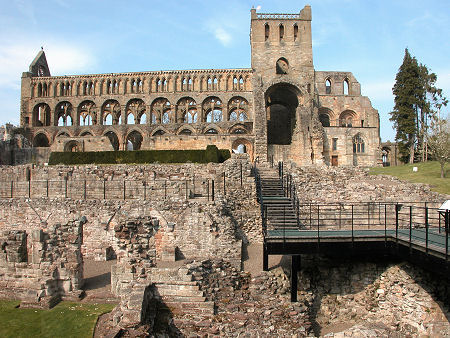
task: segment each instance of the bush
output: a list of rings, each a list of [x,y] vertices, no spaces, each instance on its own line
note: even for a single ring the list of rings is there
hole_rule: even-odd
[[[208,145],[206,150],[149,150],[127,151],[112,151],[90,152],[52,152],[50,156],[49,163],[51,165],[63,164],[67,165],[78,164],[118,164],[135,163],[139,164],[160,162],[158,163],[184,163],[188,162],[197,163],[209,163],[207,162],[220,163],[231,157],[230,151],[224,149],[220,150],[214,145]]]

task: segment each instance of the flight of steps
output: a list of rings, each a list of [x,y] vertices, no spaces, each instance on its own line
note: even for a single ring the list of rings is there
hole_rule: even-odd
[[[214,309],[215,305],[213,301],[207,301],[203,291],[200,288],[197,281],[193,281],[193,276],[189,274],[187,268],[179,267],[174,268],[153,268],[151,272],[152,282],[155,286],[160,299],[160,303],[157,310],[157,317],[155,320],[155,326],[165,327],[172,317],[178,318],[186,315],[200,317],[214,316]]]
[[[284,196],[283,186],[278,174],[278,170],[275,168],[261,166],[257,168],[260,176],[260,180],[263,203],[267,208],[267,230],[286,229],[298,229],[297,217],[290,198]]]

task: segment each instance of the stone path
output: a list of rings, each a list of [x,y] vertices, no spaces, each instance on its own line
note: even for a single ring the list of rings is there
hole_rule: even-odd
[[[111,292],[111,266],[117,262],[115,260],[107,261],[96,261],[92,260],[84,259],[84,276],[85,284],[83,288],[87,296],[82,300],[85,302],[116,302],[118,301]]]

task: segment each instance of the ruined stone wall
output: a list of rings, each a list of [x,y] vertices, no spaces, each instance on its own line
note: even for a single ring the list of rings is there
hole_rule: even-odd
[[[51,298],[57,297],[70,298],[78,298],[81,293],[81,288],[83,280],[83,261],[81,253],[83,219],[76,221],[70,221],[63,224],[56,223],[44,231],[40,229],[30,229],[23,226],[15,230],[3,230],[0,240],[0,290],[2,296],[10,298],[22,299],[31,304],[41,304],[45,302],[51,302]]]

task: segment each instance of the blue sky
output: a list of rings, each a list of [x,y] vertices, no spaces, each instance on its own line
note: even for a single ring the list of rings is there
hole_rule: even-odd
[[[314,64],[316,70],[351,71],[361,84],[363,95],[367,95],[380,114],[382,141],[393,140],[395,135],[388,114],[393,108],[392,87],[406,47],[421,62],[438,75],[438,86],[444,90],[444,95],[450,97],[450,1],[446,0],[389,0],[310,0],[306,2],[295,0],[261,1],[231,0],[224,1],[206,0],[130,0],[126,1],[106,0],[48,0],[44,1],[0,0],[0,123],[19,123],[20,78],[42,46],[46,53],[52,75],[62,75],[181,69],[250,68],[250,54],[249,31],[251,6],[260,7],[259,13],[298,13],[307,3],[312,6],[313,19],[312,24]]]

